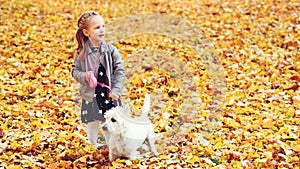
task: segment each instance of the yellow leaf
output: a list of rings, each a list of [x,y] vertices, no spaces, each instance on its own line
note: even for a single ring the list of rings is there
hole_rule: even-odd
[[[297,145],[293,145],[293,150],[299,152],[300,152],[300,144],[295,144]]]
[[[22,167],[18,165],[9,165],[5,168],[8,169],[21,169]]]
[[[39,133],[35,133],[33,136],[33,141],[37,143],[38,145],[41,141],[41,137]]]
[[[193,164],[200,161],[200,158],[199,157],[194,155],[191,153],[189,153],[187,157],[187,162],[191,163],[192,164]]]
[[[18,148],[20,146],[19,142],[15,141],[13,141],[10,145],[11,148],[14,149]]]
[[[265,119],[262,121],[262,127],[267,128],[271,128],[273,125],[273,119],[267,119],[269,118]]]
[[[257,140],[256,142],[255,140],[255,147],[262,149],[264,149],[264,145],[262,141],[261,140]]]
[[[6,70],[2,69],[0,71],[0,75],[4,75],[5,71]]]
[[[179,149],[177,148],[179,147],[172,146],[168,147],[168,152],[174,153],[175,152]]]
[[[289,161],[294,162],[298,162],[299,161],[299,157],[298,156],[295,156],[291,157]]]

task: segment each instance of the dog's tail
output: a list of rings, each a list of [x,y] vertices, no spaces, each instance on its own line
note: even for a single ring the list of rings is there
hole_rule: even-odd
[[[151,99],[149,94],[147,94],[145,95],[144,104],[142,110],[142,114],[145,114],[149,112],[150,110]]]

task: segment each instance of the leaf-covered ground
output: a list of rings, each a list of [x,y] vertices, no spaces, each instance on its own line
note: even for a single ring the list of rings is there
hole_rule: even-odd
[[[300,164],[300,87],[300,2],[296,0],[272,1],[274,0],[261,1],[257,0],[245,1],[240,0],[226,1],[191,0],[187,1],[144,0],[140,1],[87,1],[57,0],[41,1],[33,0],[23,1],[17,0],[7,1],[1,0],[0,33],[0,83],[1,87],[0,100],[0,168],[151,168],[299,168]],[[205,126],[210,116],[206,106],[212,102],[206,94],[210,92],[204,65],[202,69],[192,64],[197,61],[195,54],[186,49],[184,45],[169,37],[139,35],[115,44],[125,60],[130,60],[133,52],[142,49],[153,48],[174,54],[183,63],[190,63],[191,74],[198,78],[197,91],[203,91],[199,95],[203,105],[191,129],[184,136],[183,141],[163,148],[160,155],[133,161],[119,159],[110,164],[106,150],[97,151],[87,144],[85,131],[74,106],[75,82],[71,76],[71,66],[73,59],[73,52],[76,45],[74,38],[78,15],[87,10],[94,10],[100,13],[109,24],[118,18],[133,14],[152,12],[159,12],[165,14],[175,14],[194,25],[200,27],[206,37],[212,42],[223,67],[227,85],[225,105],[221,113],[220,124],[210,134]],[[157,111],[158,119],[153,119],[158,133],[170,130],[172,113],[180,116],[178,109],[181,94],[179,89],[181,84],[167,72],[154,65],[170,66],[155,58],[152,67],[148,67],[146,72],[139,72],[127,64],[130,79],[126,83],[133,88],[127,86],[126,95],[138,104],[145,90],[152,90],[151,86],[159,87],[162,91],[156,91],[165,102],[164,112],[169,112],[167,118]],[[201,144],[202,133],[211,144]],[[154,102],[154,108],[162,108]]]

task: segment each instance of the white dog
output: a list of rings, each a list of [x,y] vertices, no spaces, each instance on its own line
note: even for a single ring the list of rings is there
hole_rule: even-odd
[[[119,157],[126,157],[132,160],[142,157],[138,149],[141,148],[145,141],[148,141],[150,149],[155,155],[159,155],[154,144],[155,140],[154,129],[152,124],[148,117],[148,112],[150,109],[150,95],[147,94],[144,101],[144,105],[142,110],[142,114],[140,117],[132,118],[130,114],[130,105],[122,106],[118,106],[107,111],[104,116],[106,120],[102,127],[105,133],[106,137],[106,141],[108,146],[109,152],[109,157],[110,161],[112,161]]]

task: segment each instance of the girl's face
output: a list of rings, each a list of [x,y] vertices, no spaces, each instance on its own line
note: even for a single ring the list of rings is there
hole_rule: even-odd
[[[94,15],[90,20],[88,24],[88,29],[84,29],[84,34],[88,37],[90,41],[92,46],[96,47],[97,46],[104,40],[106,31],[105,28],[105,24],[103,18],[99,15]]]

